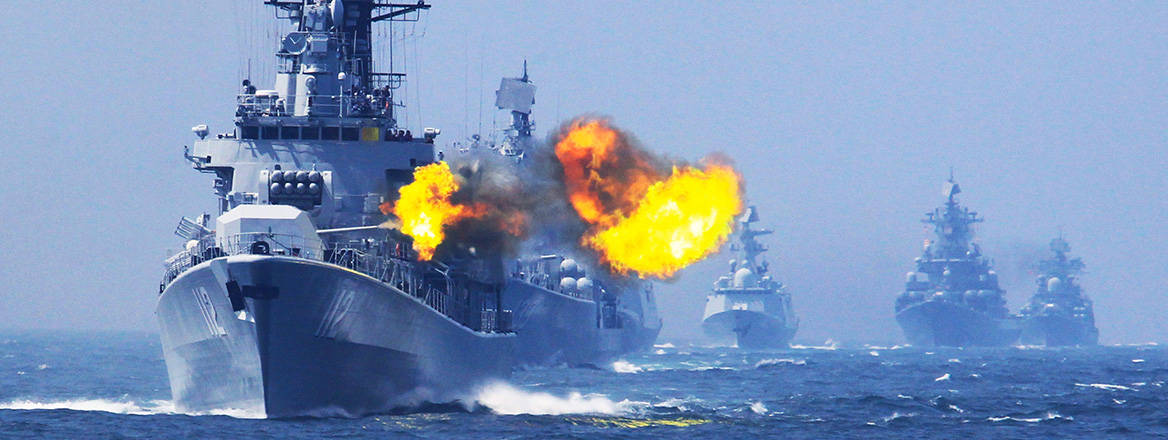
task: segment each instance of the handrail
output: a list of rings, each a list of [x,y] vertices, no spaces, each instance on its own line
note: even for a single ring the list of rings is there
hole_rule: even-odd
[[[392,95],[380,89],[367,93],[329,95],[308,95],[308,114],[312,116],[339,117],[372,117],[376,116],[391,117],[393,112]],[[238,94],[236,116],[243,117],[293,116],[297,96],[284,96],[252,93],[254,94]]]
[[[509,332],[509,311],[497,312],[498,304],[491,308],[480,298],[478,304],[472,304],[470,290],[464,285],[455,283],[444,267],[440,268],[429,263],[421,264],[412,261],[406,250],[396,248],[380,256],[364,242],[335,242],[326,250],[320,238],[286,234],[262,233],[239,233],[218,237],[211,235],[188,244],[188,248],[166,259],[163,279],[160,285],[160,293],[181,274],[204,261],[225,256],[254,254],[290,256],[328,263],[359,272],[397,289],[418,300],[432,309],[473,330],[487,332]]]

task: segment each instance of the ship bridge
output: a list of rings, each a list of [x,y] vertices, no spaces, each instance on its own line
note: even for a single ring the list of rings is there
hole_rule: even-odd
[[[419,12],[431,7],[424,3],[389,3],[371,0],[267,0],[263,3],[277,8],[277,17],[291,22],[294,29],[283,37],[276,52],[278,71],[273,89],[259,89],[248,79],[243,81],[240,92],[236,97],[236,131],[220,136],[245,140],[299,140],[387,142],[414,140],[415,134],[398,126],[397,109],[404,106],[395,100],[395,94],[405,81],[405,73],[393,72],[392,57],[386,61],[388,71],[378,71],[373,55],[372,24],[383,21],[417,21]],[[437,131],[423,133],[422,139],[432,143]]]

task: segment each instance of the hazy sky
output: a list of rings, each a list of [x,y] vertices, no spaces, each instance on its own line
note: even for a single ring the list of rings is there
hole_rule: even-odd
[[[801,326],[797,341],[904,341],[893,317],[893,301],[929,233],[918,219],[942,201],[941,184],[952,165],[963,188],[962,201],[987,219],[977,230],[984,252],[995,260],[1013,311],[1034,292],[1032,265],[1060,229],[1089,269],[1081,282],[1094,301],[1104,343],[1168,342],[1168,200],[1168,2],[851,3],[735,2],[437,2],[406,44],[411,129],[441,127],[445,144],[465,135],[479,125],[479,96],[490,99],[500,76],[518,74],[524,58],[539,89],[535,116],[541,134],[573,115],[588,112],[607,115],[653,150],[693,161],[714,150],[730,155],[746,178],[749,197],[775,235],[768,237],[775,274],[792,288]],[[8,8],[0,34],[0,131],[5,165],[0,170],[0,327],[105,328],[155,329],[153,312],[165,251],[181,247],[172,232],[179,217],[214,210],[210,176],[193,172],[180,154],[194,139],[188,127],[207,122],[214,132],[229,130],[237,86],[251,56],[254,82],[271,85],[271,49],[277,36],[261,1],[115,1],[24,2]],[[705,295],[728,257],[719,256],[685,271],[677,281],[659,286],[668,339],[695,335]],[[488,99],[481,120],[489,127],[493,114]]]

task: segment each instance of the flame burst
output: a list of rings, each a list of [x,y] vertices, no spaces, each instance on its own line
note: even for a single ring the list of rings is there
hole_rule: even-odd
[[[629,145],[623,134],[599,120],[576,120],[556,144],[556,155],[564,169],[564,180],[569,200],[579,216],[592,226],[581,239],[583,244],[599,252],[601,259],[618,272],[667,278],[718,249],[732,232],[733,218],[742,211],[740,175],[728,165],[710,164],[703,169],[690,166],[673,166],[669,176],[657,171],[647,153]]]
[[[400,231],[413,238],[413,249],[418,252],[420,260],[427,261],[432,258],[438,245],[446,238],[444,228],[464,219],[483,215],[484,208],[476,204],[471,206],[451,203],[450,198],[461,187],[446,162],[438,162],[417,168],[414,173],[414,181],[400,188],[398,201],[391,206],[383,206],[383,212],[392,212],[400,221]]]

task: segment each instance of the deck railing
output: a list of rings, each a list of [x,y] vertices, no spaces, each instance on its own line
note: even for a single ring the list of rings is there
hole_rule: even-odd
[[[451,277],[449,268],[440,263],[418,263],[411,260],[407,252],[396,246],[387,252],[379,252],[379,245],[361,240],[329,243],[328,248],[317,238],[286,234],[260,233],[240,233],[220,237],[211,236],[189,243],[188,248],[166,259],[164,277],[160,285],[160,293],[183,272],[205,261],[224,256],[253,254],[291,256],[329,263],[359,272],[397,289],[417,299],[436,311],[476,331],[491,332],[508,332],[510,325],[510,311],[499,313],[488,298],[473,295],[467,284],[457,282]]]

